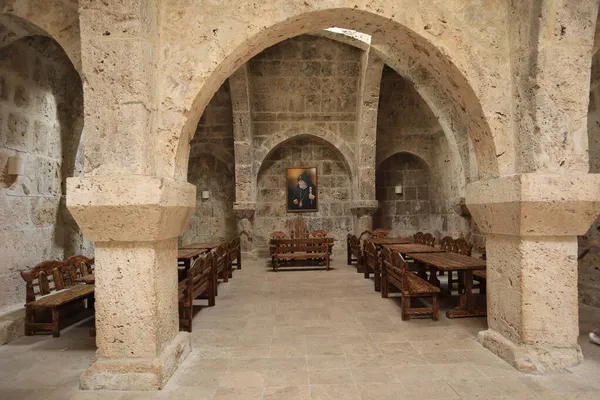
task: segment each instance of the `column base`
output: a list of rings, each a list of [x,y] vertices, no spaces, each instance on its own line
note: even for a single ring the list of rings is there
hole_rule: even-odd
[[[510,364],[516,369],[522,372],[532,374],[537,374],[561,370],[579,364],[583,361],[583,356],[579,344],[572,347],[537,347],[529,345],[517,345],[494,330],[489,329],[478,333],[478,339],[479,343]]]
[[[122,390],[145,391],[162,389],[178,367],[189,354],[191,350],[191,335],[187,332],[179,332],[158,358],[106,359],[99,359],[80,377],[80,389],[85,390]]]

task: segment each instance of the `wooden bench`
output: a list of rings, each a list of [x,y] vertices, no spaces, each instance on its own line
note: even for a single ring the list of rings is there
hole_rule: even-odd
[[[426,281],[409,271],[407,263],[398,252],[393,252],[387,247],[382,250],[381,281],[381,294],[383,298],[387,298],[389,294],[389,285],[396,287],[401,293],[401,310],[402,320],[410,320],[412,315],[422,316],[431,315],[433,320],[439,320],[438,304],[438,300],[440,289],[434,285]],[[411,300],[418,297],[432,297],[432,307],[416,308],[411,308]]]
[[[362,252],[360,246],[360,242],[356,235],[348,234],[347,239],[347,265],[355,265],[357,269],[357,272],[361,272],[362,266]]]
[[[228,252],[224,245],[220,244],[214,251],[213,257],[214,269],[215,295],[218,295],[218,281],[219,277],[225,282],[229,282],[229,275],[230,269]]]
[[[197,258],[193,263],[192,267],[187,270],[187,275],[178,285],[179,320],[180,324],[180,330],[184,330],[190,332],[192,331],[193,305],[194,300],[201,296],[208,299],[208,306],[215,306],[215,285],[213,257],[211,253],[203,257]]]
[[[314,261],[325,261],[326,270],[329,270],[331,245],[332,243],[332,238],[322,237],[316,238],[279,239],[270,240],[274,252],[272,256],[273,262],[273,270],[278,271],[282,261],[307,260]]]
[[[377,248],[375,244],[372,240],[366,240],[364,243],[362,255],[363,255],[362,262],[362,269],[364,274],[365,280],[369,278],[371,273],[375,274],[374,275],[374,280],[375,290],[378,291],[380,290],[380,269],[378,253]]]
[[[53,337],[60,337],[61,312],[69,311],[68,316],[81,313],[83,318],[93,315],[92,303],[94,291],[94,285],[76,284],[73,277],[77,276],[73,265],[58,261],[46,261],[36,265],[32,270],[20,272],[26,283],[26,300],[25,335],[29,336],[34,335],[40,331],[52,333]],[[88,299],[86,308],[83,302]]]
[[[234,265],[240,271],[242,268],[241,251],[240,238],[236,237],[229,242],[228,250],[229,252],[229,257],[230,269],[232,270]]]

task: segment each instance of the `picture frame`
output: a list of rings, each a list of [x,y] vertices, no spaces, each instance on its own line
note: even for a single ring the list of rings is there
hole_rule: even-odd
[[[287,193],[286,200],[286,208],[288,213],[318,212],[319,195],[318,192],[318,174],[317,167],[303,167],[299,168],[286,168],[286,189]]]

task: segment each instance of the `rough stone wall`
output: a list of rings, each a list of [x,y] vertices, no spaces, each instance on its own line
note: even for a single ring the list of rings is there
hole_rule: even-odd
[[[589,152],[590,173],[600,173],[600,52],[597,52],[593,57],[588,118]],[[589,253],[579,260],[579,294],[580,298],[584,303],[600,307],[600,251],[594,251]],[[593,241],[600,242],[600,217],[592,225],[586,234],[578,238],[579,248],[580,254],[591,245]]]
[[[213,241],[218,238],[228,239],[236,234],[236,221],[233,212],[233,203],[235,199],[235,181],[233,147],[233,118],[229,84],[227,80],[215,94],[206,109],[198,125],[195,136],[191,143],[191,148],[188,172],[188,181],[196,186],[197,206],[186,231],[182,236],[182,244]],[[210,191],[210,199],[202,199],[202,191]]]
[[[351,177],[346,165],[338,153],[326,142],[318,138],[306,137],[298,137],[285,142],[273,151],[264,162],[258,176],[258,191],[257,206],[255,218],[255,245],[258,249],[267,247],[270,232],[277,230],[290,232],[292,219],[299,217],[306,218],[308,230],[324,229],[337,239],[336,251],[345,246],[347,233],[352,231],[351,197],[350,190]],[[317,166],[317,177],[319,205],[319,212],[293,213],[286,213],[286,202],[287,190],[285,174],[287,168],[308,167]]]
[[[82,105],[81,80],[61,49],[49,38],[35,36],[19,40],[0,50],[0,241],[2,248],[0,255],[0,312],[16,304],[22,304],[25,296],[24,283],[18,272],[47,259],[58,259],[75,254],[91,254],[91,244],[82,237],[65,207],[65,178],[81,173],[83,160],[78,149],[82,123]],[[7,175],[7,158],[20,154],[25,160],[25,171],[23,176]]]
[[[411,84],[386,65],[382,74],[377,129],[377,197],[380,202],[381,210],[377,213],[376,224],[402,234],[411,234],[418,231],[429,231],[439,238],[447,235],[455,237],[471,237],[470,219],[460,216],[456,210],[460,210],[459,183],[457,160],[451,154],[448,142],[436,117]],[[396,184],[403,184],[405,191],[401,196],[395,195],[393,188]]]
[[[355,130],[358,85],[360,74],[360,59],[361,51],[353,47],[324,38],[302,35],[282,42],[267,49],[249,61],[249,83],[251,94],[251,110],[253,125],[254,149],[260,149],[269,139],[271,135],[293,129],[311,134],[310,126],[314,125],[332,132],[336,138],[351,146],[356,143]],[[262,149],[263,156],[272,149]]]
[[[411,235],[419,231],[429,232],[431,227],[430,220],[431,207],[430,202],[430,189],[429,169],[424,161],[409,153],[397,153],[384,161],[377,170],[376,177],[376,197],[379,202],[379,209],[374,217],[374,227],[388,229],[392,231],[393,236],[401,235],[402,236]],[[395,194],[395,188],[398,184],[402,186],[402,194]]]

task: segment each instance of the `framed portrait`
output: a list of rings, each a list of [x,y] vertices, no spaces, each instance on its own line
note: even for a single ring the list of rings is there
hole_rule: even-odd
[[[287,195],[287,212],[317,212],[319,198],[318,194],[317,171],[317,167],[309,167],[305,168],[286,168]]]

